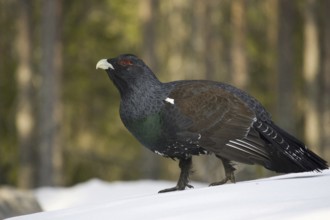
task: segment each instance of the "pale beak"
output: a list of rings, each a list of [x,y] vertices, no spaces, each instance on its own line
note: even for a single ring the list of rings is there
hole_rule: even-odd
[[[114,70],[114,67],[106,60],[108,59],[102,59],[98,61],[96,65],[96,69],[100,68],[104,70],[106,70],[110,68]]]

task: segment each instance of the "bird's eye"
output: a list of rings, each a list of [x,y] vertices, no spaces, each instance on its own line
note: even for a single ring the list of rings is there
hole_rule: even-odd
[[[123,66],[133,65],[133,62],[131,60],[127,59],[123,59],[119,61],[119,63],[122,67]]]

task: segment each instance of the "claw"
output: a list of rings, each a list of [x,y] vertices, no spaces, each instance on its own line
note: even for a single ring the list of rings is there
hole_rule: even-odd
[[[174,187],[165,189],[163,190],[161,190],[157,193],[163,193],[176,191],[180,191],[185,190],[186,187],[190,188],[194,188],[192,185],[188,184],[186,186],[182,187],[178,186],[178,185]]]
[[[222,185],[229,181],[229,178],[226,177],[226,178],[218,182],[211,183],[209,186],[213,186]]]
[[[165,193],[167,192],[180,191],[185,189],[181,189],[177,186],[171,188],[169,188],[162,190],[161,190],[157,193]]]
[[[161,190],[157,193],[163,193],[177,191],[179,190],[177,186],[175,187],[169,188],[162,190]]]

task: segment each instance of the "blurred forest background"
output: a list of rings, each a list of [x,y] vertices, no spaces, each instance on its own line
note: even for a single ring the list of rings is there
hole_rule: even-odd
[[[330,162],[330,0],[165,0],[101,0],[97,1],[77,0],[68,1],[60,0],[0,0],[0,91],[0,183],[26,188],[48,185],[69,185],[92,178],[99,178],[110,181],[143,179],[144,178],[177,180],[179,171],[176,162],[153,154],[142,147],[128,132],[121,123],[118,112],[119,104],[119,95],[104,71],[95,70],[96,62],[102,58],[113,57],[123,53],[132,53],[142,57],[162,81],[186,79],[207,79],[227,82],[247,91],[261,101],[273,116],[275,122],[301,139],[313,150]],[[194,161],[194,180],[209,181],[222,176],[221,162],[202,157]],[[273,174],[260,167],[239,165],[238,179],[249,179]]]

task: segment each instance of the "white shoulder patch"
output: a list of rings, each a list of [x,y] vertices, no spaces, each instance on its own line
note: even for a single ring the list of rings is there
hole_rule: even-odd
[[[167,102],[173,105],[174,105],[174,99],[168,97],[164,100]]]

